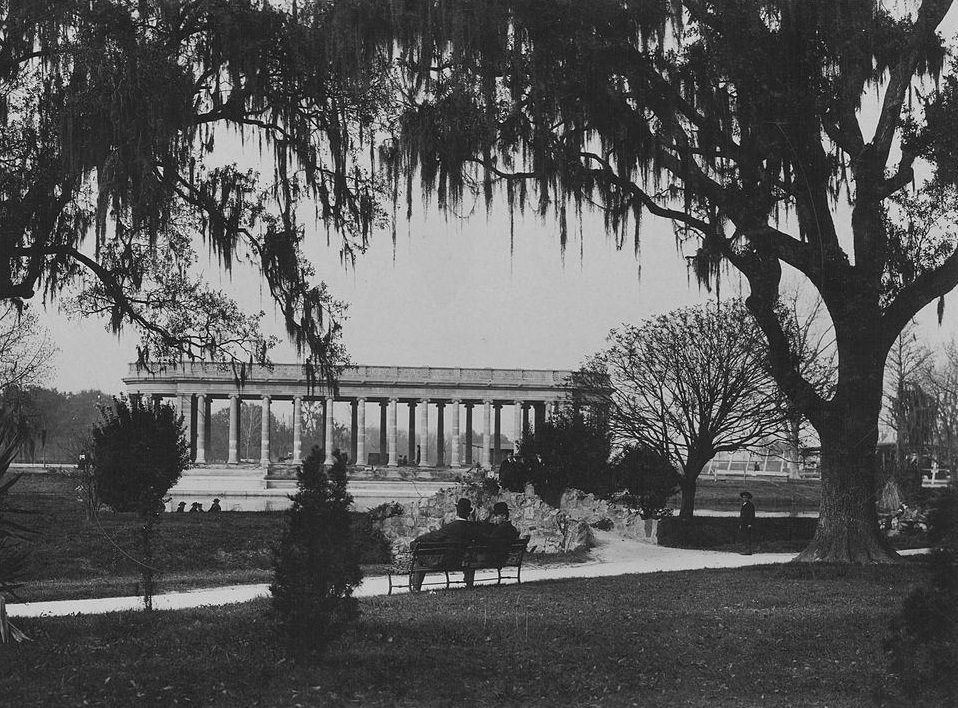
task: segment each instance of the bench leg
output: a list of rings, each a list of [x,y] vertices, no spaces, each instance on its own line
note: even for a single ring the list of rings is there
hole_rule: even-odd
[[[388,572],[388,578],[389,584],[388,595],[391,595],[393,587],[392,578],[392,574]]]

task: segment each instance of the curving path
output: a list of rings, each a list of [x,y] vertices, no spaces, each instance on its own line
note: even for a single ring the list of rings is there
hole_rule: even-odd
[[[557,579],[598,577],[631,574],[711,568],[727,568],[787,562],[794,557],[794,553],[767,553],[750,555],[722,552],[668,548],[617,537],[605,532],[596,532],[597,545],[592,550],[590,560],[582,563],[529,566],[522,568],[522,583]],[[142,598],[135,596],[94,599],[7,604],[7,614],[12,617],[63,616],[142,609]],[[170,610],[244,602],[269,595],[268,584],[230,586],[154,595],[154,609]],[[385,595],[389,587],[386,576],[370,576],[353,592],[356,597]],[[401,594],[407,590],[393,591]]]

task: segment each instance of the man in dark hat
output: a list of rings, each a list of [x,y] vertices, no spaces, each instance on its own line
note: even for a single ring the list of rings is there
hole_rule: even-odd
[[[214,498],[207,512],[221,512],[220,500],[219,498]]]
[[[740,511],[740,521],[739,528],[744,540],[745,548],[744,554],[750,555],[752,551],[752,531],[755,520],[755,508],[752,502],[752,494],[747,491],[741,491],[740,496],[743,502]]]
[[[410,544],[413,549],[422,541],[451,543],[464,548],[478,537],[480,532],[479,525],[470,519],[473,510],[470,500],[466,498],[460,498],[456,504],[456,519],[436,530],[427,533],[417,538]],[[417,571],[410,574],[410,592],[420,592],[425,573],[421,571]],[[464,579],[466,586],[473,586],[475,570],[465,570]]]
[[[501,501],[494,504],[487,524],[485,530],[485,538],[496,545],[500,542],[507,545],[519,537],[519,532],[509,520],[510,512],[508,505]]]

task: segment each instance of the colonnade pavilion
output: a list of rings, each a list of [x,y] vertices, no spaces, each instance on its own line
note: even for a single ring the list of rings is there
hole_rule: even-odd
[[[288,364],[246,367],[242,378],[228,365],[209,363],[184,363],[152,372],[133,364],[124,380],[129,396],[149,396],[156,402],[171,398],[184,419],[195,465],[206,465],[209,452],[212,401],[229,400],[228,466],[238,464],[240,400],[258,401],[262,407],[261,467],[270,465],[270,411],[281,405],[292,405],[293,435],[292,464],[302,461],[302,406],[306,399],[323,403],[326,459],[330,464],[333,450],[334,402],[347,401],[352,413],[343,423],[350,429],[350,460],[359,465],[369,464],[366,418],[370,406],[378,406],[380,440],[375,460],[381,465],[396,467],[400,460],[397,448],[397,420],[403,406],[408,414],[410,459],[415,459],[418,447],[420,467],[462,467],[478,463],[487,469],[494,461],[492,450],[500,450],[503,406],[512,405],[511,440],[519,440],[524,431],[552,416],[570,392],[569,383],[572,372],[560,370],[429,367],[351,366],[339,377],[335,392],[310,382],[302,365]],[[480,459],[473,461],[473,416],[479,415]],[[445,451],[445,426],[451,428],[451,448]]]

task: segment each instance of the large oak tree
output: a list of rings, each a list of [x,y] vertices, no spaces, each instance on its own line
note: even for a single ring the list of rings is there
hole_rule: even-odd
[[[822,504],[816,535],[799,559],[880,562],[896,558],[879,532],[875,504],[877,430],[885,356],[900,331],[915,314],[958,284],[958,257],[954,238],[958,144],[953,130],[958,116],[958,79],[937,32],[952,0],[927,0],[887,5],[867,0],[396,0],[389,3],[343,1],[404,79],[398,94],[405,105],[395,121],[395,139],[385,153],[395,178],[409,189],[416,177],[443,204],[455,204],[473,184],[491,200],[503,193],[510,206],[555,213],[564,237],[570,213],[594,203],[604,211],[609,232],[638,249],[640,220],[647,214],[672,221],[678,240],[696,242],[696,273],[712,279],[723,261],[739,269],[751,286],[747,304],[768,340],[776,381],[816,429],[822,443]],[[784,267],[798,269],[819,292],[834,323],[839,368],[834,394],[826,398],[804,377],[776,311]],[[875,103],[872,120],[863,105]]]
[[[80,312],[105,314],[114,330],[132,324],[148,334],[140,357],[264,360],[266,347],[253,318],[239,312],[229,298],[196,278],[194,246],[203,243],[215,262],[227,270],[244,258],[261,271],[283,317],[290,336],[318,373],[331,374],[344,357],[337,339],[341,308],[320,283],[300,250],[304,234],[300,206],[306,199],[320,222],[342,234],[344,255],[362,248],[379,216],[376,185],[369,175],[360,135],[379,94],[376,85],[355,72],[345,79],[336,57],[352,55],[349,33],[336,32],[324,7],[252,0],[3,0],[0,4],[0,299],[19,304],[31,300],[55,301],[75,286],[83,289]],[[249,165],[260,159],[263,174],[224,154],[223,142],[244,146]]]

